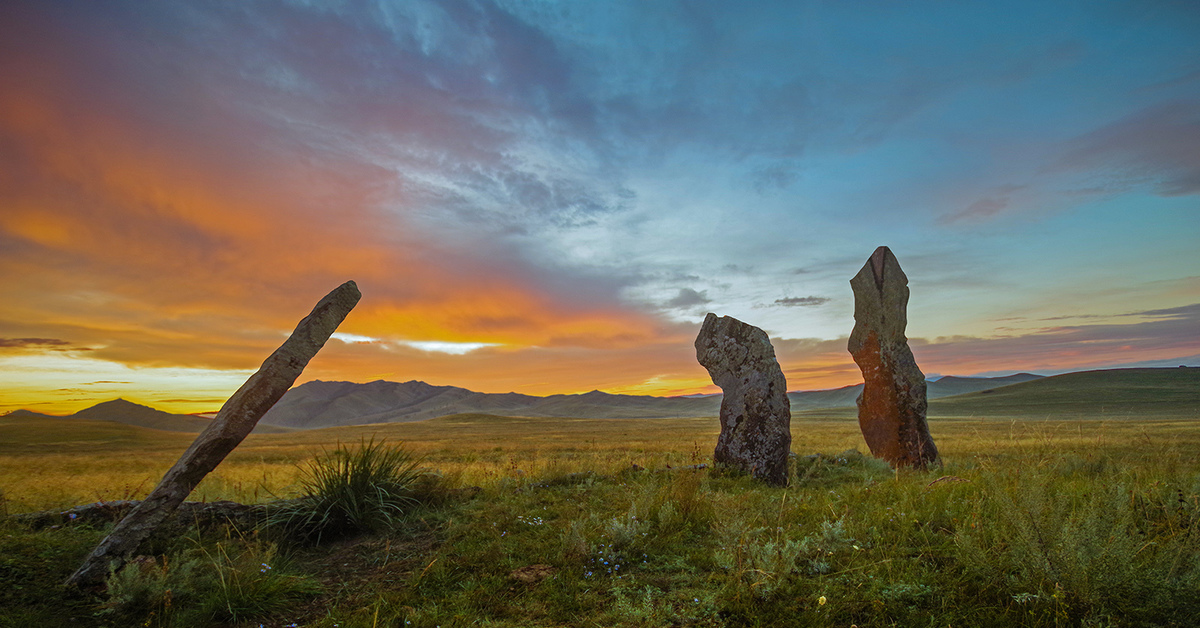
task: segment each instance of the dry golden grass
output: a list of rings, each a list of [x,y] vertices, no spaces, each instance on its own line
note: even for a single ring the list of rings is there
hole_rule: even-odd
[[[652,469],[708,462],[720,429],[715,418],[636,420],[516,418],[472,414],[452,416],[423,422],[349,427],[275,434],[253,434],[196,489],[191,500],[229,499],[252,504],[292,494],[299,468],[324,448],[371,438],[400,443],[458,485],[487,485],[507,479],[543,477],[585,471],[609,474],[634,465]],[[140,498],[149,492],[194,436],[117,425],[75,421],[47,425],[0,418],[0,485],[10,513],[60,508],[96,501]],[[1200,433],[1194,420],[1156,421],[1040,421],[933,419],[930,426],[948,468],[965,468],[1003,464],[1040,464],[1054,456],[1103,457],[1133,466],[1150,463],[1200,470]],[[866,449],[855,421],[839,417],[810,415],[793,419],[793,451],[800,455]]]

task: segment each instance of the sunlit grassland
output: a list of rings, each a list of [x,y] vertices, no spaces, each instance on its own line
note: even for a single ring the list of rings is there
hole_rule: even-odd
[[[272,534],[178,539],[148,568],[123,572],[105,597],[67,597],[55,589],[104,532],[80,525],[34,531],[7,522],[0,551],[0,626],[50,625],[105,626],[295,625],[324,628],[491,626],[1192,626],[1200,610],[1200,426],[1195,419],[1055,420],[1035,409],[1015,418],[938,416],[929,422],[946,465],[932,470],[894,472],[876,460],[845,452],[865,449],[856,421],[844,411],[798,414],[793,420],[793,477],[788,489],[771,489],[749,479],[692,467],[709,461],[718,431],[717,419],[587,420],[461,415],[414,423],[252,435],[198,488],[192,499],[262,502],[296,495],[302,468],[321,452],[374,439],[402,445],[443,477],[447,498],[416,510],[393,532],[314,547],[296,546]],[[0,485],[11,513],[144,496],[189,443],[193,436],[94,422],[39,424],[0,418]],[[242,579],[245,623],[220,623],[228,594],[211,588],[214,577]],[[127,615],[110,613],[119,601]]]
[[[456,485],[486,487],[500,481],[579,472],[614,473],[635,465],[652,470],[706,463],[709,459],[720,429],[715,418],[635,420],[631,419],[563,419],[459,415],[421,422],[251,435],[190,497],[197,500],[231,500],[253,504],[291,494],[301,465],[326,448],[372,438],[401,443]],[[105,422],[81,421],[46,423],[0,418],[0,484],[10,512],[64,508],[89,502],[144,497],[195,436],[158,431]],[[1194,420],[1117,421],[936,418],[929,423],[948,470],[959,472],[978,467],[1035,468],[1063,458],[1085,461],[1102,458],[1114,464],[1136,467],[1171,465],[1200,471],[1200,428]],[[801,414],[792,420],[793,451],[800,456],[865,448],[855,420],[842,412]]]

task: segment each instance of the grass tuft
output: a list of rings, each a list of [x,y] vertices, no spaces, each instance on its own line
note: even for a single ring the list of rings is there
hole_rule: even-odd
[[[421,502],[421,496],[435,491],[430,475],[419,467],[420,462],[400,446],[388,446],[384,441],[376,442],[372,439],[361,441],[358,447],[337,446],[333,451],[323,452],[301,473],[302,496],[297,499],[282,502],[269,514],[268,525],[284,529],[289,539],[312,543],[367,532],[383,533],[396,528],[408,511]]]
[[[136,625],[158,628],[205,625],[215,622],[240,622],[278,615],[289,610],[299,601],[315,596],[320,590],[313,577],[291,574],[288,562],[278,556],[276,545],[255,539],[227,539],[208,546],[198,544],[192,549],[159,557],[141,556],[107,578],[107,600],[100,608],[100,614],[122,625]]]

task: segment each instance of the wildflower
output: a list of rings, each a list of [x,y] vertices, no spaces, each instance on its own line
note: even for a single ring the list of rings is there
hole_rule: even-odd
[[[78,515],[75,513],[70,513],[69,516],[70,519],[76,519]]]
[[[820,596],[818,600],[818,605],[822,606],[826,604],[827,600],[825,596]]]

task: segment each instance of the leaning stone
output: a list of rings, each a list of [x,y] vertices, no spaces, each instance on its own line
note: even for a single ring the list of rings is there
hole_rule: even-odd
[[[299,323],[291,335],[234,394],[223,406],[212,422],[196,439],[145,500],[136,505],[117,525],[67,581],[68,586],[85,586],[101,582],[111,570],[120,568],[139,546],[174,512],[200,481],[220,463],[253,429],[259,420],[293,384],[309,361],[323,346],[362,296],[355,283],[348,281],[331,292],[318,303],[310,314]]]
[[[763,330],[729,317],[719,317],[709,312],[695,342],[698,360],[708,371],[713,381],[724,393],[720,410],[721,430],[714,455],[714,462],[740,469],[772,485],[784,487],[787,483],[787,463],[790,450],[790,403],[787,396],[786,382],[767,334]]]
[[[925,377],[917,365],[905,336],[907,322],[906,309],[909,296],[908,281],[893,253],[886,247],[879,247],[860,271],[850,282],[855,296],[855,325],[849,339],[848,348],[864,377],[864,388],[857,401],[860,429],[872,454],[887,461],[893,468],[904,467],[924,468],[939,463],[938,451],[929,432],[926,417],[927,405]]]

